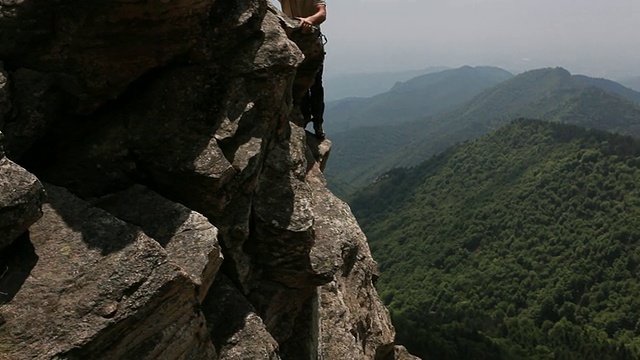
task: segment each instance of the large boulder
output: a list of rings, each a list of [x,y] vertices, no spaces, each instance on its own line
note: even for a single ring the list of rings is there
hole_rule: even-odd
[[[201,303],[208,292],[223,259],[221,250],[217,240],[217,229],[202,215],[187,208],[180,204],[169,201],[151,190],[140,185],[136,185],[127,190],[115,193],[97,200],[93,204],[107,211],[113,215],[126,222],[140,226],[143,231],[159,243],[166,251],[170,260],[186,272],[197,287],[198,298]]]
[[[6,157],[2,149],[2,134],[0,131],[0,250],[9,245],[33,223],[41,217],[41,208],[44,198],[44,193],[42,185],[35,176],[13,162]]]
[[[61,188],[47,186],[48,198],[42,218],[30,228],[30,236],[22,238],[7,257],[8,270],[0,281],[3,289],[8,289],[4,304],[0,309],[1,326],[0,339],[4,356],[13,359],[37,358],[98,359],[196,359],[215,358],[215,350],[208,339],[203,315],[200,311],[196,285],[188,273],[172,261],[160,244],[140,230],[81,200]]]

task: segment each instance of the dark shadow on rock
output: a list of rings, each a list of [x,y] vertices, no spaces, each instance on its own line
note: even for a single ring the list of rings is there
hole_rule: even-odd
[[[50,8],[37,1],[31,0],[19,2],[3,2],[0,8],[1,27],[0,36],[0,56],[5,62],[5,67],[9,70],[14,70],[24,65],[21,63],[25,58],[27,53],[47,43],[53,35],[53,25],[54,15]]]
[[[235,221],[226,217],[229,204],[238,196],[251,196],[257,185],[261,165],[270,152],[269,143],[286,121],[286,104],[272,102],[274,89],[287,88],[294,64],[273,62],[270,51],[282,51],[270,41],[278,35],[271,26],[278,23],[274,15],[265,20],[267,4],[252,2],[217,2],[211,13],[213,29],[207,29],[207,38],[202,40],[206,53],[192,53],[193,58],[175,58],[169,63],[152,69],[129,85],[128,89],[89,115],[66,115],[50,127],[44,137],[32,147],[21,163],[45,182],[64,187],[81,199],[92,199],[123,190],[135,184],[142,184],[165,197],[204,214],[218,227],[225,228],[225,222]],[[280,200],[280,207],[291,210],[292,195]],[[256,69],[256,58],[265,61],[264,68]],[[56,202],[51,203],[63,215],[71,210],[59,208]],[[281,57],[278,61],[293,61]]]
[[[103,256],[107,255],[122,249],[136,240],[140,231],[125,223],[103,210],[93,206],[72,194],[67,189],[45,184],[45,189],[48,195],[47,204],[54,210],[56,215],[63,219],[66,226],[80,233],[84,242],[91,248],[100,249]],[[46,219],[50,222],[40,224],[44,227],[51,227],[50,231],[54,231],[56,226],[60,226],[55,219]]]
[[[63,75],[43,73],[28,69],[21,68],[11,73],[10,84],[12,89],[11,100],[11,111],[6,115],[3,130],[7,136],[6,150],[9,157],[14,160],[19,161],[26,151],[38,140],[43,137],[49,127],[55,122],[64,117],[64,111],[65,93],[58,84],[66,81]]]
[[[316,358],[317,348],[317,332],[318,328],[317,317],[317,288],[310,284],[304,288],[297,289],[288,287],[278,282],[264,280],[260,287],[248,295],[248,299],[255,305],[257,311],[262,317],[269,332],[280,345],[280,354],[283,359],[295,359]]]
[[[253,256],[255,263],[260,264],[265,277],[294,288],[303,288],[323,280],[316,279],[310,262],[309,255],[314,244],[313,215],[310,205],[312,190],[305,180],[307,168],[304,130],[291,124],[284,139],[273,144],[261,172],[256,193],[254,197],[251,216],[252,222],[252,233],[244,247],[245,252]]]
[[[276,16],[266,14],[266,1],[217,1],[213,6],[207,38],[193,50],[192,59],[175,58],[161,66],[154,67],[128,85],[128,90],[115,94],[97,110],[83,115],[65,115],[49,126],[45,135],[29,151],[21,163],[43,181],[63,188],[48,187],[50,207],[75,231],[79,232],[87,245],[108,254],[119,250],[136,240],[135,232],[114,233],[113,229],[131,229],[110,213],[89,204],[95,200],[138,184],[143,185],[164,197],[203,214],[222,232],[222,244],[227,262],[235,262],[227,274],[231,280],[222,291],[231,297],[216,300],[225,311],[214,309],[221,317],[207,320],[231,331],[242,331],[241,324],[225,324],[226,321],[245,321],[250,312],[257,307],[264,309],[263,317],[270,311],[268,297],[258,299],[262,303],[250,305],[246,297],[244,272],[250,274],[252,282],[270,281],[301,287],[303,292],[330,279],[316,278],[310,264],[309,253],[314,244],[313,215],[307,203],[311,190],[305,180],[308,168],[304,130],[290,123],[291,79],[300,56],[288,53],[289,41],[273,42],[274,38],[283,36]],[[145,230],[161,244],[166,245],[170,235],[180,227],[178,221],[153,230]],[[262,346],[278,348],[257,315],[251,318]],[[132,211],[138,211],[145,205],[131,202]],[[129,216],[119,215],[128,222],[135,222]],[[89,226],[82,219],[92,219]],[[224,338],[213,339],[222,344]],[[306,303],[308,296],[298,300]]]
[[[278,359],[278,344],[266,330],[261,318],[257,314],[254,308],[238,290],[229,279],[222,274],[216,281],[202,304],[202,309],[207,321],[207,326],[213,344],[218,351],[219,359],[237,359],[233,355],[242,354],[242,359],[267,359],[274,360]]]
[[[205,124],[212,116],[209,109],[194,110],[197,104],[207,104],[201,97],[218,95],[210,92],[206,94],[194,94],[195,90],[190,87],[182,87],[180,78],[197,77],[198,68],[178,65],[166,69],[155,71],[137,82],[117,100],[112,101],[91,116],[69,116],[57,123],[29,152],[22,163],[44,181],[67,188],[72,194],[50,198],[50,204],[69,225],[82,233],[85,240],[90,246],[99,247],[106,253],[117,251],[135,239],[130,238],[115,242],[101,240],[109,237],[100,230],[84,226],[78,219],[85,213],[100,213],[105,211],[69,199],[72,195],[89,200],[124,190],[135,184],[144,184],[171,199],[201,209],[207,207],[206,203],[190,203],[184,194],[196,193],[195,199],[202,199],[203,188],[214,190],[212,185],[217,179],[198,174],[194,164],[198,156],[210,145],[216,127]],[[174,219],[170,222],[164,222],[150,235],[164,246],[183,221]],[[144,213],[146,204],[130,203],[130,211]],[[191,86],[204,85],[201,78],[198,84],[195,80]],[[216,193],[209,195],[209,201]]]
[[[140,227],[144,232],[155,240],[156,240],[164,249],[176,234],[176,229],[186,222],[189,217],[190,212],[178,205],[167,200],[147,189],[140,186],[135,187],[100,199],[92,202],[92,204],[107,211],[122,220],[130,224]]]
[[[145,187],[137,185],[127,190],[104,197],[92,202],[96,206],[100,207],[127,223],[136,225],[163,247],[171,261],[185,270],[196,286],[199,300],[203,300],[223,260],[220,249],[218,238],[218,230],[202,215],[180,204],[171,201]]]
[[[38,261],[38,257],[33,246],[30,241],[28,233],[26,232],[9,246],[0,252],[0,305],[11,301],[18,292],[28,277]]]

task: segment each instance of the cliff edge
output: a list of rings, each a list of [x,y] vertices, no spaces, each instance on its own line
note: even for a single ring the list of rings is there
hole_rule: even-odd
[[[291,103],[292,83],[304,56],[293,24],[266,0],[133,1],[27,0],[0,0],[0,161],[0,359],[413,359],[402,347],[394,345],[394,329],[373,285],[378,273],[365,238],[347,205],[326,189],[317,149],[326,152],[327,143],[319,144],[297,124],[298,112]]]

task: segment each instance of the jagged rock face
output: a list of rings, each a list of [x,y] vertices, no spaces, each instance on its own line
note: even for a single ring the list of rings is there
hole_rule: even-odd
[[[287,35],[304,44],[294,25],[265,0],[92,2],[40,0],[0,1],[0,111],[0,126],[7,136],[6,154],[48,184],[44,216],[25,232],[28,222],[11,229],[20,238],[0,253],[4,273],[0,280],[0,350],[11,358],[112,359],[402,359],[393,343],[394,330],[373,286],[377,271],[364,237],[347,206],[326,190],[318,154],[325,159],[329,149],[307,140],[307,133],[295,123],[299,115],[292,102],[292,85],[304,54]]]
[[[106,196],[94,202],[94,205],[106,210],[113,215],[126,222],[140,226],[144,232],[153,238],[165,249],[167,256],[187,273],[197,289],[197,296],[199,303],[203,301],[223,260],[220,247],[217,240],[217,229],[203,216],[177,203],[171,202],[150,190],[139,185],[135,185],[127,190]]]
[[[42,219],[29,229],[29,237],[15,244],[17,248],[8,259],[9,270],[7,281],[11,284],[22,284],[9,290],[10,301],[2,307],[1,313],[4,320],[2,342],[6,354],[15,359],[56,357],[74,359],[98,358],[113,359],[170,358],[214,358],[215,350],[210,342],[199,340],[208,338],[203,314],[196,310],[199,304],[194,283],[187,272],[156,242],[140,230],[77,198],[63,189],[47,186],[48,199]]]

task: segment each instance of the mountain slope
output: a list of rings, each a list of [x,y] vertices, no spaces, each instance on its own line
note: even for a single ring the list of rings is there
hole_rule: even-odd
[[[347,183],[354,189],[371,181],[378,175],[394,167],[416,164],[458,142],[477,137],[502,126],[515,118],[527,117],[573,124],[640,136],[640,105],[620,96],[607,92],[600,88],[587,85],[584,80],[573,76],[563,68],[534,70],[524,73],[484,91],[469,101],[449,111],[433,116],[394,126],[379,127],[337,134],[331,138],[335,145],[333,159],[326,172],[332,184]],[[386,134],[392,134],[383,144],[365,137],[371,133],[378,134],[378,138]],[[361,153],[383,155],[366,157]]]
[[[520,120],[477,140],[461,144],[414,168],[394,170],[381,178],[378,183],[360,192],[351,203],[353,209],[367,235],[382,272],[378,288],[393,314],[399,337],[411,350],[426,358],[451,359],[547,359],[636,359],[640,354],[639,301],[640,282],[636,276],[640,262],[640,192],[637,187],[640,176],[640,142],[631,138],[564,125],[528,120]]]
[[[640,105],[599,87],[588,86],[584,80],[571,75],[568,71],[558,68],[531,71],[523,74],[475,97],[472,101],[432,121],[415,122],[414,132],[423,135],[396,157],[401,165],[415,164],[459,141],[477,137],[501,126],[516,118],[526,117],[577,125],[636,136],[640,136]],[[427,141],[435,135],[438,141]]]
[[[640,103],[640,92],[629,87],[627,87],[620,83],[610,80],[602,78],[595,78],[589,77],[582,75],[574,75],[573,77],[578,80],[583,82],[588,85],[600,88],[606,91],[620,95],[630,100]]]
[[[512,77],[512,74],[502,69],[490,67],[466,67],[422,75],[396,85],[387,92],[368,98],[349,98],[327,104],[325,115],[327,130],[333,133],[365,126],[396,124],[439,112],[470,99],[482,91]]]

